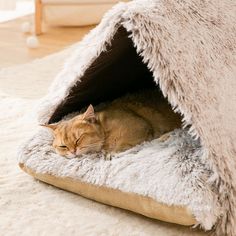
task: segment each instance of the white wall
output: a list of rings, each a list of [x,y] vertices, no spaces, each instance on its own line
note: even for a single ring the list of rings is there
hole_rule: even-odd
[[[9,20],[22,16],[29,14],[32,14],[34,11],[34,0],[0,0],[0,22],[8,21]]]

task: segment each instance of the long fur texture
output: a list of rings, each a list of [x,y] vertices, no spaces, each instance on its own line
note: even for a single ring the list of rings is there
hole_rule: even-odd
[[[236,49],[236,4],[234,0],[209,1],[203,0],[190,1],[184,0],[175,1],[169,0],[138,0],[127,3],[121,3],[115,6],[104,18],[100,25],[84,38],[63,70],[58,76],[54,82],[47,97],[41,105],[40,122],[47,122],[57,107],[69,93],[71,88],[83,75],[86,70],[91,64],[110,43],[118,28],[122,25],[131,33],[131,37],[137,50],[152,72],[163,93],[174,107],[184,115],[184,122],[191,125],[191,135],[200,138],[204,150],[203,154],[215,175],[208,180],[217,192],[220,205],[223,210],[216,225],[216,236],[227,235],[232,236],[236,235],[236,142],[236,127],[235,123],[236,117],[236,61],[235,57]]]
[[[207,162],[203,157],[203,151],[198,139],[194,141],[186,131],[180,129],[173,131],[170,138],[166,142],[161,142],[157,139],[137,146],[123,153],[113,155],[111,160],[105,160],[104,154],[85,155],[79,158],[67,159],[55,153],[52,147],[52,133],[46,130],[41,130],[25,143],[19,155],[19,161],[32,169],[38,173],[45,173],[63,177],[68,177],[92,184],[118,189],[124,192],[130,192],[150,197],[159,202],[171,205],[175,205],[186,206],[194,215],[197,221],[204,229],[208,230],[212,228],[221,212],[221,209],[218,203],[217,194],[213,189],[210,183],[205,182],[214,176]]]

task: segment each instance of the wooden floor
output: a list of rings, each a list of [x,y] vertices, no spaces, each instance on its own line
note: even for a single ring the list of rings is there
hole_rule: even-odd
[[[29,49],[26,45],[26,39],[29,35],[25,34],[21,32],[21,26],[23,22],[28,21],[33,22],[33,16],[26,16],[15,20],[3,23],[0,23],[0,68],[26,63],[31,61],[37,58],[40,58],[53,53],[59,51],[68,46],[72,44],[81,40],[81,38],[93,28],[93,26],[85,27],[49,27],[51,28],[45,26],[44,29],[45,33],[39,36],[40,46],[36,49]]]

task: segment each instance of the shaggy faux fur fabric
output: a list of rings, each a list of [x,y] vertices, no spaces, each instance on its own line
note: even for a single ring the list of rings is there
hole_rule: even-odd
[[[103,236],[112,235],[121,236],[125,235],[136,236],[148,236],[152,235],[171,236],[202,236],[207,234],[195,228],[191,228],[150,219],[134,213],[95,202],[80,196],[55,188],[36,180],[22,172],[15,157],[18,146],[22,141],[35,133],[38,126],[37,122],[32,118],[35,116],[34,107],[37,107],[38,100],[34,98],[39,98],[46,93],[47,88],[60,69],[63,62],[68,57],[68,53],[72,53],[73,48],[35,61],[31,63],[0,70],[0,108],[2,112],[0,114],[0,147],[1,151],[0,158],[0,194],[1,198],[0,203],[0,229],[1,235],[22,235],[26,236],[39,235],[63,236],[64,235],[76,236],[80,235]]]
[[[80,158],[68,159],[60,156],[54,152],[52,145],[53,138],[50,132],[42,130],[27,141],[20,154],[20,162],[29,167],[37,173],[46,174],[62,177],[69,177],[87,183],[118,189],[124,192],[130,192],[149,197],[157,201],[168,205],[183,206],[187,206],[196,218],[205,229],[211,229],[220,213],[220,208],[217,202],[217,193],[213,192],[211,184],[205,182],[214,175],[206,161],[203,157],[203,151],[198,141],[194,141],[186,131],[182,130],[173,131],[170,138],[165,143],[161,142],[157,139],[135,147],[125,152],[112,156],[112,160],[106,161],[103,154],[91,155],[86,155]]]
[[[216,234],[220,236],[225,235],[236,236],[236,174],[235,170],[236,164],[235,158],[236,150],[235,138],[236,134],[235,122],[236,118],[236,81],[235,77],[236,67],[235,55],[236,51],[236,5],[234,0],[210,1],[196,0],[198,1],[138,0],[128,3],[121,3],[114,7],[105,17],[99,26],[95,29],[83,40],[75,51],[63,70],[57,77],[52,86],[48,95],[41,105],[40,122],[48,122],[54,115],[58,107],[68,99],[74,87],[79,85],[87,71],[100,55],[108,50],[112,52],[112,40],[122,27],[129,33],[136,50],[142,57],[144,62],[152,73],[155,81],[169,101],[184,117],[184,123],[191,126],[190,132],[192,136],[200,139],[202,150],[197,159],[206,161],[211,175],[206,175],[202,185],[211,185],[211,191],[217,194],[218,202],[210,200],[216,209],[221,209],[219,213],[206,214],[205,218],[198,218],[200,224],[208,229],[212,227],[213,222],[217,217]],[[36,147],[41,145],[35,140]],[[210,224],[203,224],[209,220]],[[30,145],[34,142],[29,140]],[[195,196],[191,193],[189,197]],[[172,198],[165,198],[171,201]]]

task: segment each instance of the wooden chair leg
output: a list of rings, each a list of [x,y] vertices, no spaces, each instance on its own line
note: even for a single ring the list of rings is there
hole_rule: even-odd
[[[42,32],[42,4],[41,0],[35,0],[35,33],[36,35],[40,35]]]

